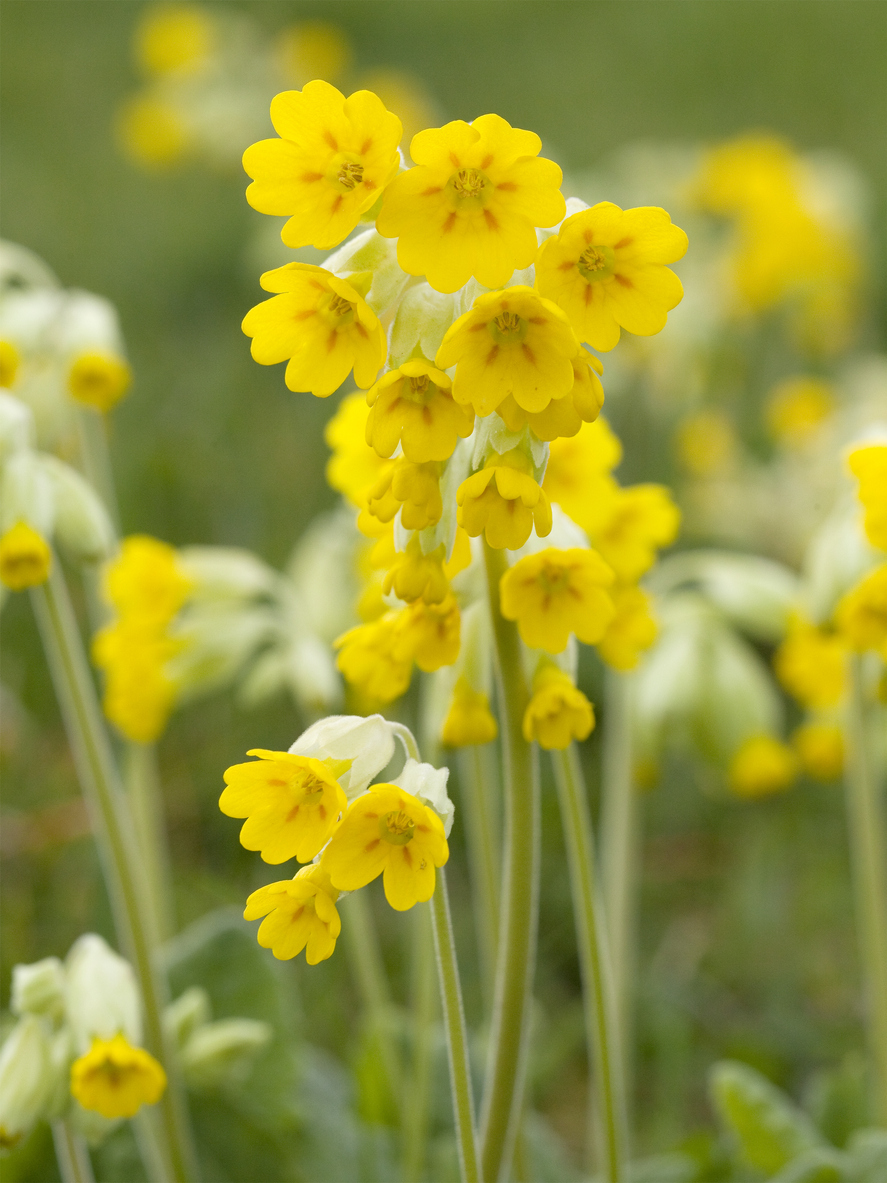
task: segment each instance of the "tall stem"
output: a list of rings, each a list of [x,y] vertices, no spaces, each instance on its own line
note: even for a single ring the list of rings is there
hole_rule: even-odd
[[[552,753],[561,811],[569,867],[583,987],[586,1031],[595,1085],[595,1093],[602,1144],[601,1164],[607,1183],[620,1183],[625,1179],[626,1153],[624,1098],[611,984],[607,962],[606,932],[599,900],[591,820],[584,780],[575,744],[565,751]]]
[[[640,802],[633,781],[630,706],[630,682],[628,676],[608,669],[606,673],[602,768],[601,829],[601,868],[612,974],[614,1004],[627,1090],[630,1081],[632,1015],[634,992],[637,868],[639,853]]]
[[[437,869],[436,888],[431,902],[435,944],[446,1033],[456,1129],[462,1183],[480,1183],[481,1173],[476,1139],[467,1032],[465,1022],[444,868]],[[411,1177],[407,1176],[407,1183],[415,1183]]]
[[[496,1183],[509,1167],[522,1110],[528,1053],[529,1019],[537,934],[540,843],[538,760],[536,749],[522,738],[522,721],[529,699],[516,626],[500,614],[499,583],[507,568],[505,554],[484,544],[488,589],[496,648],[504,775],[505,851],[499,939],[489,1055],[481,1118],[482,1174],[486,1183]]]
[[[52,1123],[52,1132],[55,1151],[62,1183],[95,1183],[88,1147],[84,1138],[73,1130],[67,1121],[57,1120]]]
[[[411,994],[412,1058],[409,1088],[404,1098],[403,1165],[403,1180],[413,1183],[421,1178],[424,1165],[428,1129],[435,1023],[437,1004],[435,976],[435,950],[430,908],[423,903],[412,910],[412,985]]]
[[[56,559],[47,582],[32,590],[32,601],[72,750],[83,795],[89,810],[121,946],[132,961],[142,993],[148,1049],[164,1062],[169,1082],[160,1103],[171,1177],[180,1183],[197,1177],[196,1157],[192,1147],[184,1095],[176,1069],[175,1052],[166,1039],[162,1019],[165,991],[155,962],[156,937],[145,902],[148,887],[133,836],[133,827],[128,811],[65,582]]]
[[[848,701],[846,727],[847,751],[846,796],[859,941],[868,1019],[868,1032],[874,1072],[875,1102],[875,1121],[887,1126],[887,857],[883,795],[867,731],[861,659],[853,655],[850,659],[850,692]]]
[[[117,533],[120,533],[119,511],[107,438],[107,424],[103,414],[91,408],[79,407],[77,414],[77,422],[82,471],[104,503]]]
[[[498,801],[489,768],[492,754],[489,746],[472,745],[459,751],[459,782],[464,813],[475,925],[483,977],[484,996],[490,1010],[492,1005],[499,924],[500,853],[495,836],[502,830],[496,819]]]
[[[134,824],[136,837],[149,886],[148,901],[154,913],[152,920],[160,939],[168,939],[176,930],[171,882],[172,880],[168,844],[165,829],[156,747],[130,741],[125,748],[125,773],[127,793]]]

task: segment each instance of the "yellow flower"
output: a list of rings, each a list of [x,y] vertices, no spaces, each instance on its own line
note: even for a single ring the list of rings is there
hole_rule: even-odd
[[[598,525],[586,518],[584,522],[580,516],[578,523],[586,528],[594,545],[622,582],[634,582],[656,561],[656,549],[671,544],[677,535],[680,523],[680,512],[664,486],[652,484],[640,484],[618,489],[609,506],[605,520]]]
[[[815,626],[797,615],[792,616],[786,636],[774,654],[774,668],[780,682],[797,701],[808,708],[817,709],[837,704],[844,696],[846,688],[846,649],[842,640],[836,633]]]
[[[401,600],[412,602],[421,598],[427,603],[442,603],[449,591],[449,583],[443,568],[444,550],[443,544],[427,555],[422,552],[419,536],[414,534],[411,538],[405,551],[399,553],[384,579],[382,586],[383,595],[392,592]]]
[[[792,750],[783,743],[768,734],[758,734],[746,739],[734,754],[730,763],[728,775],[730,788],[736,795],[746,798],[758,798],[784,791],[792,785],[798,774],[798,760]]]
[[[455,685],[451,702],[441,730],[441,741],[445,746],[452,747],[484,744],[495,740],[498,734],[498,726],[495,718],[491,713],[488,696],[481,691],[474,690],[464,675],[460,675]]]
[[[391,457],[400,442],[406,459],[416,463],[445,460],[452,455],[459,437],[469,437],[474,427],[474,412],[456,403],[451,393],[452,379],[423,359],[410,359],[400,367],[385,374],[367,394],[367,401],[371,408],[366,425],[366,442],[382,457]]]
[[[650,596],[635,584],[619,585],[610,592],[615,609],[615,615],[597,645],[600,656],[612,668],[623,671],[635,668],[642,652],[650,648],[656,639],[657,625],[652,613],[652,602]]]
[[[414,464],[402,456],[385,470],[367,494],[367,511],[381,522],[390,522],[402,508],[401,521],[404,528],[410,530],[422,530],[437,523],[441,517],[443,508],[440,490],[440,463],[434,461],[423,464]]]
[[[191,143],[192,135],[178,111],[170,102],[149,93],[135,96],[124,103],[117,118],[117,133],[122,147],[134,163],[150,171],[169,169],[184,157]]]
[[[305,949],[307,964],[314,965],[332,956],[341,928],[341,921],[335,905],[339,893],[321,864],[311,864],[301,868],[293,879],[272,883],[253,892],[248,898],[244,912],[246,921],[264,917],[257,934],[258,943],[264,948],[270,948],[275,958],[282,960],[292,959]]]
[[[573,437],[580,431],[583,423],[596,421],[604,402],[604,392],[599,376],[603,371],[602,363],[594,356],[582,348],[572,360],[574,378],[573,386],[567,394],[551,401],[542,412],[532,413],[519,406],[512,395],[507,395],[496,409],[510,431],[518,433],[528,424],[538,439],[552,441],[560,437]]]
[[[680,425],[676,433],[675,446],[677,457],[683,468],[695,476],[711,476],[720,474],[728,467],[736,451],[736,434],[730,418],[720,410],[702,410],[688,416]]]
[[[11,388],[14,384],[21,360],[18,350],[10,341],[0,340],[0,387],[7,389]]]
[[[887,562],[865,577],[839,601],[835,614],[835,620],[838,631],[849,646],[856,651],[878,650],[887,661]]]
[[[103,575],[103,590],[106,598],[121,616],[138,617],[141,622],[169,622],[182,606],[191,588],[191,582],[180,570],[175,549],[170,545],[146,535],[131,535],[122,541],[119,555],[106,566]]]
[[[456,366],[452,392],[457,404],[471,404],[478,415],[487,416],[509,395],[526,411],[536,413],[543,411],[552,399],[558,399],[569,393],[574,383],[572,360],[578,353],[579,345],[565,315],[552,303],[527,286],[518,285],[478,296],[470,309],[447,330],[436,356],[436,363],[442,370]]]
[[[427,603],[420,599],[403,609],[396,617],[392,639],[395,657],[405,660],[412,660],[425,672],[432,672],[444,666],[453,664],[459,656],[461,629],[461,617],[458,605],[451,593],[440,603]]]
[[[337,666],[347,681],[359,689],[371,700],[381,703],[391,702],[406,692],[410,682],[413,655],[402,656],[393,652],[398,612],[387,612],[384,616],[351,629],[335,640],[334,646],[338,651]]]
[[[68,373],[68,388],[71,395],[76,401],[102,412],[108,412],[125,394],[132,380],[131,370],[123,359],[111,353],[94,351],[82,354],[75,359]]]
[[[442,820],[416,797],[391,784],[376,784],[352,803],[329,845],[324,852],[321,863],[336,888],[343,891],[358,890],[382,874],[386,899],[395,910],[406,910],[431,898],[435,887],[436,869],[447,862],[449,853]]]
[[[406,273],[425,276],[432,287],[442,292],[454,292],[472,277],[491,289],[505,285],[514,270],[530,266],[537,252],[536,227],[554,225],[564,217],[565,203],[559,189],[563,173],[554,162],[538,157],[542,142],[534,133],[513,128],[498,115],[488,114],[475,119],[470,125],[460,120],[418,133],[411,142],[410,155],[417,165],[395,179],[386,189],[376,227],[381,235],[398,238],[398,261]]]
[[[284,244],[296,248],[310,245],[326,251],[343,241],[396,175],[401,164],[397,149],[402,135],[401,121],[384,107],[379,97],[369,91],[357,91],[346,99],[334,86],[319,79],[307,83],[302,90],[279,93],[271,102],[271,120],[280,139],[263,140],[247,148],[243,157],[243,168],[253,180],[246,193],[249,204],[263,214],[290,216],[281,233]]]
[[[523,736],[528,743],[535,740],[544,750],[565,750],[573,740],[585,740],[595,726],[593,706],[586,697],[573,683],[569,676],[552,663],[543,660],[535,674],[532,697],[526,709],[522,724]]]
[[[604,418],[598,418],[595,422],[584,424],[573,438],[552,440],[543,486],[551,501],[557,503],[574,521],[581,522],[594,515],[596,521],[605,507],[609,505],[618,487],[609,474],[621,462],[622,446]]]
[[[792,447],[800,446],[807,442],[834,410],[835,402],[833,389],[830,384],[813,377],[798,376],[782,380],[769,394],[766,406],[766,416],[768,428],[772,436],[779,442]]]
[[[842,775],[845,755],[842,729],[836,724],[818,721],[811,721],[799,726],[792,735],[792,743],[799,757],[803,770],[814,779],[824,781],[834,781]]]
[[[154,742],[162,734],[174,706],[177,687],[166,672],[168,662],[181,646],[166,635],[165,625],[124,618],[101,629],[93,639],[92,656],[95,665],[105,673],[105,687],[102,704],[105,715],[131,741],[147,744]]]
[[[343,75],[351,63],[352,53],[346,34],[336,25],[321,21],[305,21],[283,30],[278,39],[277,58],[285,74],[298,84],[307,79],[323,79],[329,82]]]
[[[200,69],[214,48],[214,32],[206,10],[196,5],[182,4],[158,4],[148,7],[137,31],[135,45],[137,60],[148,74],[195,73]]]
[[[551,507],[547,496],[532,475],[530,462],[521,451],[515,449],[503,455],[491,454],[484,468],[463,481],[457,492],[458,511],[457,522],[473,538],[485,533],[487,543],[494,548],[516,550],[525,544],[534,526],[538,537],[548,536],[552,527]]]
[[[871,545],[887,551],[887,443],[859,446],[851,452],[848,458],[849,467],[859,482],[858,497],[865,508],[864,529]]]
[[[385,359],[387,348],[385,336],[378,319],[352,284],[317,266],[295,262],[262,274],[261,284],[264,289],[278,294],[251,309],[242,322],[243,333],[253,338],[250,353],[259,364],[271,365],[288,359],[285,383],[292,391],[309,391],[318,397],[327,397],[338,389],[353,367],[355,384],[364,388],[372,386]]]
[[[300,862],[308,862],[318,853],[329,839],[347,805],[347,799],[335,776],[345,769],[319,760],[290,753],[253,749],[247,755],[260,757],[258,761],[235,765],[227,769],[224,775],[226,787],[220,798],[219,807],[226,816],[247,819],[240,832],[240,842],[248,850],[259,851],[264,862],[278,864],[294,857]]]
[[[24,521],[19,521],[0,537],[0,582],[12,590],[17,591],[44,583],[48,577],[52,562],[52,555],[49,545],[40,534]]]
[[[613,582],[613,572],[594,550],[578,548],[563,550],[551,548],[523,557],[503,575],[500,584],[500,608],[504,618],[516,621],[521,638],[528,647],[559,653],[566,648],[571,633],[584,643],[593,644],[599,641],[613,618],[614,604],[607,590]]]
[[[134,1117],[143,1104],[154,1104],[160,1099],[166,1087],[166,1075],[159,1062],[144,1049],[131,1046],[123,1035],[119,1033],[109,1040],[94,1038],[90,1050],[75,1060],[71,1067],[71,1093],[84,1109],[97,1112],[109,1120]]]
[[[597,349],[610,350],[618,343],[621,327],[637,335],[657,334],[666,324],[667,313],[679,303],[684,293],[680,280],[665,264],[677,261],[685,254],[688,242],[685,232],[672,224],[667,211],[653,206],[624,210],[609,202],[601,202],[566,219],[557,234],[542,244],[536,264],[536,285],[541,293],[565,311],[579,338]]]
[[[718,145],[706,154],[694,186],[695,196],[702,207],[715,213],[728,214],[790,202],[795,192],[796,157],[789,147],[777,137],[768,135],[746,135]]]
[[[367,423],[370,412],[363,394],[354,393],[344,397],[335,414],[328,422],[324,431],[325,441],[333,453],[326,465],[326,478],[331,487],[344,495],[356,506],[364,505],[366,492],[392,464],[384,460],[366,443]]]

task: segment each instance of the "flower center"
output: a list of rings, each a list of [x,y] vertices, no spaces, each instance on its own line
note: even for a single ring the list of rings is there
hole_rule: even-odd
[[[412,840],[415,828],[415,821],[405,812],[401,810],[388,813],[379,818],[379,828],[380,836],[386,841],[393,845],[406,845]]]
[[[408,378],[409,385],[405,395],[411,401],[424,405],[431,402],[437,392],[437,387],[430,380],[429,375],[419,375]]]
[[[615,264],[615,254],[612,247],[604,245],[590,245],[582,252],[577,262],[577,266],[580,273],[588,282],[596,282],[611,277],[613,273]]]
[[[450,176],[446,186],[455,205],[460,206],[471,205],[480,207],[486,204],[489,195],[490,183],[489,179],[481,170],[474,168],[462,168]]]
[[[568,570],[560,566],[546,565],[539,571],[538,580],[545,592],[551,594],[566,590],[570,584],[570,574]]]
[[[359,185],[363,182],[364,165],[358,157],[344,154],[337,154],[333,160],[327,176],[328,181],[343,194],[352,192]]]
[[[336,293],[331,293],[328,298],[322,298],[318,307],[318,311],[323,320],[332,328],[336,330],[344,329],[353,323],[355,318],[355,305]]]
[[[500,345],[520,344],[525,339],[528,329],[528,322],[512,311],[504,311],[488,323],[487,328],[496,343]]]

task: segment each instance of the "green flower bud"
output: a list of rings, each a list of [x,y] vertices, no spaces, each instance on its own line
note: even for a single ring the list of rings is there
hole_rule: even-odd
[[[323,266],[328,270],[358,286],[368,305],[378,316],[382,316],[394,305],[411,279],[397,264],[396,240],[384,238],[373,228],[358,235],[342,246],[325,260]]]
[[[163,1020],[166,1031],[172,1038],[179,1049],[183,1048],[190,1037],[196,1029],[208,1023],[211,1017],[211,1006],[209,996],[203,988],[194,986],[188,989],[164,1009]]]
[[[12,973],[11,1011],[18,1015],[33,1014],[54,1020],[62,1016],[64,1009],[64,971],[61,961],[55,957],[49,957],[35,963],[14,965]]]
[[[50,1036],[43,1021],[33,1015],[26,1015],[17,1024],[0,1051],[0,1149],[12,1149],[46,1114],[47,1101],[53,1084]]]
[[[197,1028],[188,1039],[182,1051],[181,1062],[186,1081],[193,1089],[213,1088],[238,1082],[246,1076],[256,1055],[271,1040],[272,1030],[270,1025],[261,1021],[244,1018],[229,1018],[206,1024]]]
[[[55,497],[55,537],[73,556],[82,561],[96,562],[110,556],[115,546],[114,528],[104,504],[90,484],[74,469],[52,456],[41,454],[41,462],[53,485]]]

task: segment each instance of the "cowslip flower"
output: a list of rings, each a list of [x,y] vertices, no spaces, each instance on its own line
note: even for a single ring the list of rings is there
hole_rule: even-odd
[[[607,201],[567,217],[558,232],[542,244],[536,264],[536,286],[541,293],[565,311],[579,338],[598,350],[611,350],[619,341],[621,327],[636,335],[653,335],[665,326],[668,312],[679,303],[684,292],[679,278],[665,265],[681,259],[689,244],[685,232],[673,224],[666,210],[650,206],[625,210]]]
[[[847,458],[850,469],[859,482],[858,496],[865,510],[864,529],[871,545],[887,551],[887,442],[856,447]]]
[[[488,695],[472,687],[465,675],[460,675],[456,682],[447,714],[442,725],[440,739],[446,747],[459,747],[489,743],[496,739],[498,734],[497,722],[490,709]]]
[[[145,1049],[132,1046],[121,1032],[110,1039],[94,1038],[91,1049],[73,1062],[71,1069],[71,1093],[83,1108],[97,1112],[107,1119],[129,1118],[134,1116],[143,1104],[154,1104],[161,1098],[166,1086],[166,1075],[161,1065]]]
[[[311,864],[301,868],[293,879],[276,882],[260,888],[248,897],[244,913],[245,920],[264,918],[258,930],[257,939],[260,946],[271,949],[273,956],[281,961],[296,957],[304,948],[307,964],[314,965],[332,956],[341,928],[341,920],[335,905],[339,895],[322,864]]]
[[[534,527],[538,536],[543,537],[551,532],[552,524],[551,506],[547,496],[533,476],[531,463],[522,451],[515,449],[502,455],[493,452],[483,468],[466,479],[457,490],[457,522],[472,538],[484,534],[488,544],[493,548],[517,550],[524,545]]]
[[[601,639],[614,614],[613,602],[607,590],[614,581],[613,572],[594,550],[578,548],[563,550],[550,547],[537,553],[523,557],[503,575],[500,584],[500,606],[503,617],[516,621],[521,638],[528,647],[559,653],[565,649],[572,633],[585,644],[594,644]]]
[[[399,443],[407,459],[415,463],[447,460],[452,454],[459,438],[469,436],[474,428],[474,414],[471,409],[457,403],[452,396],[450,377],[424,359],[414,358],[384,375],[367,393],[367,403],[372,408],[366,422],[366,442],[382,457],[391,457]]]
[[[452,292],[464,286],[472,276],[490,289],[504,285],[514,271],[530,266],[537,252],[536,227],[553,226],[565,216],[565,201],[559,190],[563,172],[554,162],[538,157],[542,142],[535,133],[513,128],[497,114],[486,114],[468,124],[460,120],[416,134],[409,148],[415,167],[395,178],[385,191],[376,227],[381,235],[398,238],[398,261],[405,272],[425,276],[432,287],[442,292]]]
[[[577,523],[582,524],[591,517],[598,519],[609,504],[618,486],[609,474],[620,463],[622,456],[622,445],[604,418],[599,416],[596,421],[584,424],[573,438],[560,438],[551,442],[549,460],[543,483],[543,487],[551,501],[557,503]]]
[[[768,396],[765,409],[766,422],[770,433],[778,442],[790,447],[801,447],[809,441],[835,409],[835,395],[831,385],[815,377],[801,375],[785,379],[776,385]]]
[[[219,807],[227,816],[247,819],[240,833],[241,844],[248,850],[259,851],[264,861],[273,864],[281,863],[295,857],[299,862],[307,862],[314,858],[329,839],[347,805],[347,799],[335,776],[344,766],[340,761],[327,762],[286,752],[252,749],[247,755],[260,757],[257,761],[230,766],[224,775],[226,786],[219,800]]]
[[[887,659],[887,563],[884,563],[864,578],[839,601],[835,613],[835,622],[839,632],[849,646],[856,651],[877,650]]]
[[[652,646],[656,639],[658,630],[652,611],[652,598],[641,588],[633,584],[623,584],[609,590],[615,610],[615,614],[597,645],[599,655],[610,667],[622,671],[634,669],[638,664],[641,654]]]
[[[542,661],[537,669],[533,682],[533,693],[522,720],[522,733],[527,743],[535,741],[545,750],[565,750],[573,740],[585,740],[595,726],[594,709],[588,699],[573,683],[569,676],[552,662]]]
[[[164,731],[175,702],[177,687],[167,671],[169,661],[182,646],[164,633],[162,623],[159,628],[137,621],[121,620],[104,627],[94,636],[91,653],[93,662],[106,675],[102,704],[105,715],[127,738],[137,743],[149,744],[157,740]]]
[[[543,411],[534,413],[527,411],[517,403],[512,394],[505,397],[496,410],[511,432],[519,433],[527,424],[539,439],[548,442],[563,437],[574,437],[580,430],[583,423],[596,420],[604,404],[604,393],[600,378],[603,371],[602,362],[581,347],[572,361],[574,377],[573,385],[567,394],[551,401]]]
[[[401,456],[382,473],[373,487],[368,491],[366,504],[368,513],[382,522],[390,522],[401,509],[401,524],[407,530],[422,530],[437,523],[441,518],[443,507],[440,489],[441,464],[433,461],[418,465]]]
[[[117,355],[99,351],[91,351],[79,355],[72,364],[68,373],[67,383],[69,392],[75,401],[104,413],[108,412],[123,397],[132,382],[132,373],[127,363]]]
[[[723,411],[715,409],[702,409],[687,416],[680,424],[675,434],[674,449],[678,460],[683,468],[692,475],[700,477],[716,476],[731,467],[737,448],[736,432],[730,417]]]
[[[402,133],[401,121],[384,107],[377,95],[363,89],[346,98],[335,87],[321,80],[313,80],[300,91],[281,92],[271,102],[271,120],[280,139],[268,139],[252,145],[243,154],[243,167],[253,181],[245,193],[250,206],[265,214],[290,216],[281,233],[284,244],[295,248],[310,245],[325,251],[343,241],[396,175],[400,166],[398,147]]]
[[[431,898],[435,888],[436,868],[445,865],[449,854],[443,823],[436,813],[416,797],[393,784],[376,784],[350,805],[341,824],[323,854],[320,865],[326,870],[333,885],[340,890],[355,890],[364,886],[382,874],[385,896],[392,908],[402,911]]]
[[[672,544],[677,534],[680,523],[680,512],[666,487],[654,484],[640,484],[617,489],[608,506],[604,521],[596,524],[580,517],[578,523],[586,528],[594,545],[622,582],[634,582],[656,562],[656,549]]]
[[[122,541],[119,555],[104,567],[102,585],[104,596],[120,616],[137,617],[142,623],[169,621],[183,605],[192,585],[180,565],[175,548],[166,543],[146,535],[130,535]]]
[[[0,388],[9,389],[14,385],[21,362],[21,358],[18,350],[12,342],[0,339]]]
[[[458,659],[461,637],[461,614],[454,596],[450,592],[441,603],[427,603],[419,598],[398,613],[394,625],[392,640],[395,657],[413,660],[423,672],[432,672],[444,666],[453,664]]]
[[[456,367],[452,391],[456,403],[472,405],[477,415],[490,415],[509,394],[525,411],[536,413],[544,410],[551,400],[567,395],[575,382],[571,360],[579,352],[579,345],[566,317],[551,301],[544,299],[530,287],[519,285],[478,296],[470,309],[447,330],[436,356],[436,364],[442,369]]]
[[[287,387],[294,391],[309,391],[317,397],[327,397],[338,389],[353,369],[355,383],[363,389],[372,386],[385,359],[387,349],[385,335],[375,314],[353,284],[318,266],[294,262],[263,274],[260,282],[264,289],[278,294],[249,310],[242,323],[243,333],[252,338],[251,351],[254,360],[263,365],[272,365],[287,360],[285,379]]]
[[[799,726],[792,734],[792,744],[799,758],[803,771],[814,779],[827,782],[838,779],[843,773],[845,754],[843,731],[837,724],[814,719]]]
[[[344,397],[335,414],[328,422],[324,430],[324,439],[332,453],[327,463],[325,475],[331,487],[342,494],[357,507],[363,506],[367,489],[373,486],[382,474],[392,468],[392,462],[382,458],[366,441],[368,416],[371,412],[363,395],[356,393]]]
[[[835,705],[844,697],[847,682],[846,661],[846,647],[840,636],[833,632],[816,626],[796,614],[790,619],[787,635],[774,654],[774,668],[780,682],[799,703],[811,709],[818,709]]]
[[[18,521],[0,537],[0,582],[11,590],[18,591],[44,583],[49,576],[52,560],[52,554],[49,545],[39,532],[24,521]]]
[[[404,655],[399,648],[395,653],[394,644],[399,613],[391,611],[378,619],[356,626],[334,640],[334,648],[338,651],[337,667],[348,682],[362,691],[369,699],[382,703],[391,702],[405,693],[411,681],[412,655],[409,651]]]
[[[448,594],[449,584],[443,566],[444,550],[443,544],[427,555],[422,552],[419,536],[414,534],[411,538],[405,551],[399,553],[384,578],[382,586],[383,595],[392,592],[400,599],[406,602],[422,599],[429,604],[442,602]]]
[[[770,735],[761,734],[751,736],[742,743],[731,759],[728,772],[729,788],[738,796],[751,799],[763,797],[787,790],[792,785],[798,774],[798,760],[793,751],[786,745]]]
[[[200,71],[216,47],[215,30],[206,11],[196,4],[174,3],[150,6],[140,22],[136,35],[135,50],[139,63],[146,72],[153,75],[192,74]]]

